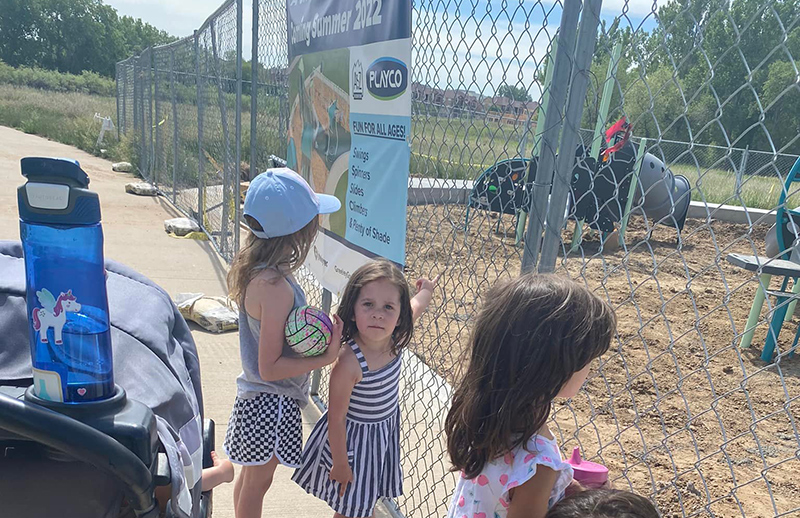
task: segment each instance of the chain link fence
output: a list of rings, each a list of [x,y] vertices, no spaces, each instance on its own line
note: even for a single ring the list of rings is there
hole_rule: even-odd
[[[455,482],[445,450],[443,423],[474,319],[487,288],[524,270],[555,271],[585,284],[616,307],[620,331],[611,351],[599,360],[580,395],[553,406],[551,426],[565,454],[580,446],[585,457],[608,465],[616,488],[629,488],[654,499],[664,517],[800,515],[800,436],[797,405],[800,394],[800,360],[791,355],[798,323],[793,308],[793,270],[769,276],[777,262],[765,257],[769,229],[780,215],[779,233],[788,247],[797,235],[787,212],[800,204],[789,175],[800,151],[800,73],[795,59],[800,51],[800,4],[786,0],[621,1],[447,2],[420,0],[413,3],[412,124],[406,271],[409,278],[442,274],[431,309],[418,322],[413,345],[403,354],[401,443],[406,494],[388,506],[394,513],[421,518],[444,516]],[[196,215],[226,258],[234,252],[239,179],[271,166],[271,155],[285,156],[288,123],[285,3],[272,0],[254,0],[250,69],[237,69],[237,4],[228,1],[193,37],[118,63],[119,129],[137,137],[138,169],[188,214]],[[311,304],[337,306],[308,273],[301,274]],[[630,138],[613,137],[607,144],[604,132],[623,116],[630,125]],[[321,406],[327,399],[328,373],[322,372],[311,387]],[[752,272],[729,261],[729,254],[759,256]],[[621,147],[607,159],[602,151],[618,142]]]
[[[241,88],[242,0],[228,0],[193,35],[170,44],[145,50],[142,54],[117,64],[118,117],[120,134],[133,136],[133,163],[143,178],[152,184],[182,212],[198,222],[223,257],[230,261],[238,247],[239,231],[241,160]]]

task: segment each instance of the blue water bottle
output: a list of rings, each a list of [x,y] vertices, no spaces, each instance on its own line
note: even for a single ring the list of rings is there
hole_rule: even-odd
[[[28,182],[18,188],[21,238],[25,260],[30,337],[35,395],[46,400],[70,403],[94,401],[111,397],[115,393],[103,252],[103,238],[98,195],[88,189],[89,179],[76,160],[28,157],[21,160],[22,173]]]

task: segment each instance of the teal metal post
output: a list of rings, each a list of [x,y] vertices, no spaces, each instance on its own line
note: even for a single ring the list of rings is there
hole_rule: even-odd
[[[767,274],[762,274],[759,278],[759,283],[745,328],[745,332],[742,336],[740,343],[740,348],[746,348],[750,347],[756,325],[758,321],[765,298],[765,289],[769,287],[772,275]]]
[[[613,47],[605,81],[591,148],[589,157],[597,158],[602,144],[602,140],[613,93],[613,81],[611,80],[616,74],[621,54],[621,43],[617,42]],[[584,220],[580,220],[576,222],[570,250],[570,254],[576,250],[581,244]]]
[[[619,242],[620,246],[624,246],[625,240],[625,235],[631,211],[632,202],[635,195],[636,189],[646,147],[647,142],[647,138],[642,138],[638,150],[628,194],[625,208],[619,232]]]

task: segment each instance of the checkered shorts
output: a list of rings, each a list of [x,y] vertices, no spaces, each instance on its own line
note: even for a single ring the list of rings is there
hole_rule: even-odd
[[[275,454],[281,464],[294,468],[299,465],[302,451],[302,429],[301,412],[295,400],[285,396],[263,393],[253,398],[244,399],[237,397],[230,418],[224,443],[225,453],[232,462],[243,465],[262,465],[268,463]]]

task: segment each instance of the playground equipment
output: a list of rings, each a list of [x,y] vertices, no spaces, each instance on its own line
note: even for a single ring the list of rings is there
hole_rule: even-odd
[[[660,159],[650,153],[646,153],[641,168],[638,173],[639,183],[634,201],[637,206],[641,205],[641,209],[646,217],[656,222],[682,230],[684,226],[691,199],[690,191],[691,187],[689,180],[685,176],[673,174]]]
[[[690,203],[690,183],[685,177],[673,174],[655,154],[647,153],[626,138],[628,130],[618,123],[609,130],[606,146],[601,147],[598,157],[590,156],[582,145],[578,147],[572,176],[570,204],[581,231],[585,221],[592,229],[606,233],[614,231],[618,222],[622,222],[622,234],[632,211],[639,211],[653,222],[683,230]],[[524,216],[529,203],[529,194],[536,177],[537,157],[530,159],[518,158],[501,161],[484,171],[474,183],[468,202],[465,231],[469,224],[470,209],[475,208],[503,214],[513,214],[518,219]]]
[[[650,153],[643,153],[645,144],[635,145],[627,137],[629,130],[623,130],[618,121],[605,136],[610,147],[600,153],[598,160],[589,155],[576,167],[572,182],[572,192],[575,205],[575,217],[579,222],[586,221],[592,229],[608,233],[616,229],[616,222],[622,222],[619,239],[623,240],[628,218],[633,211],[638,211],[653,222],[682,230],[688,213],[691,187],[687,177],[673,174],[660,159]],[[576,233],[577,243],[581,242]]]
[[[775,297],[776,302],[761,357],[763,361],[771,361],[780,331],[785,321],[791,320],[800,290],[800,255],[798,234],[800,234],[800,211],[786,208],[786,201],[793,183],[800,181],[800,159],[798,159],[788,174],[779,198],[775,224],[770,228],[765,239],[767,257],[731,254],[725,258],[731,263],[749,271],[759,272],[759,283],[740,344],[741,349],[749,347],[765,300],[767,295]],[[767,290],[773,275],[782,276],[781,288],[776,291]],[[794,350],[800,337],[799,327],[789,349]],[[790,278],[794,284],[791,291],[787,290]]]
[[[530,160],[521,158],[500,161],[486,170],[476,179],[469,197],[466,213],[465,226],[465,232],[469,226],[470,209],[473,208],[495,212],[499,214],[512,214],[519,219],[528,205],[528,197],[532,187],[532,179],[526,185],[525,178],[536,178],[536,159]],[[499,231],[502,218],[498,217],[497,231]]]
[[[574,208],[574,217],[579,221],[586,221],[592,229],[608,233],[614,230],[616,222],[620,221],[628,196],[635,156],[635,147],[627,140],[616,151],[609,154],[603,153],[597,158],[586,155],[577,163],[572,176],[570,201]]]

